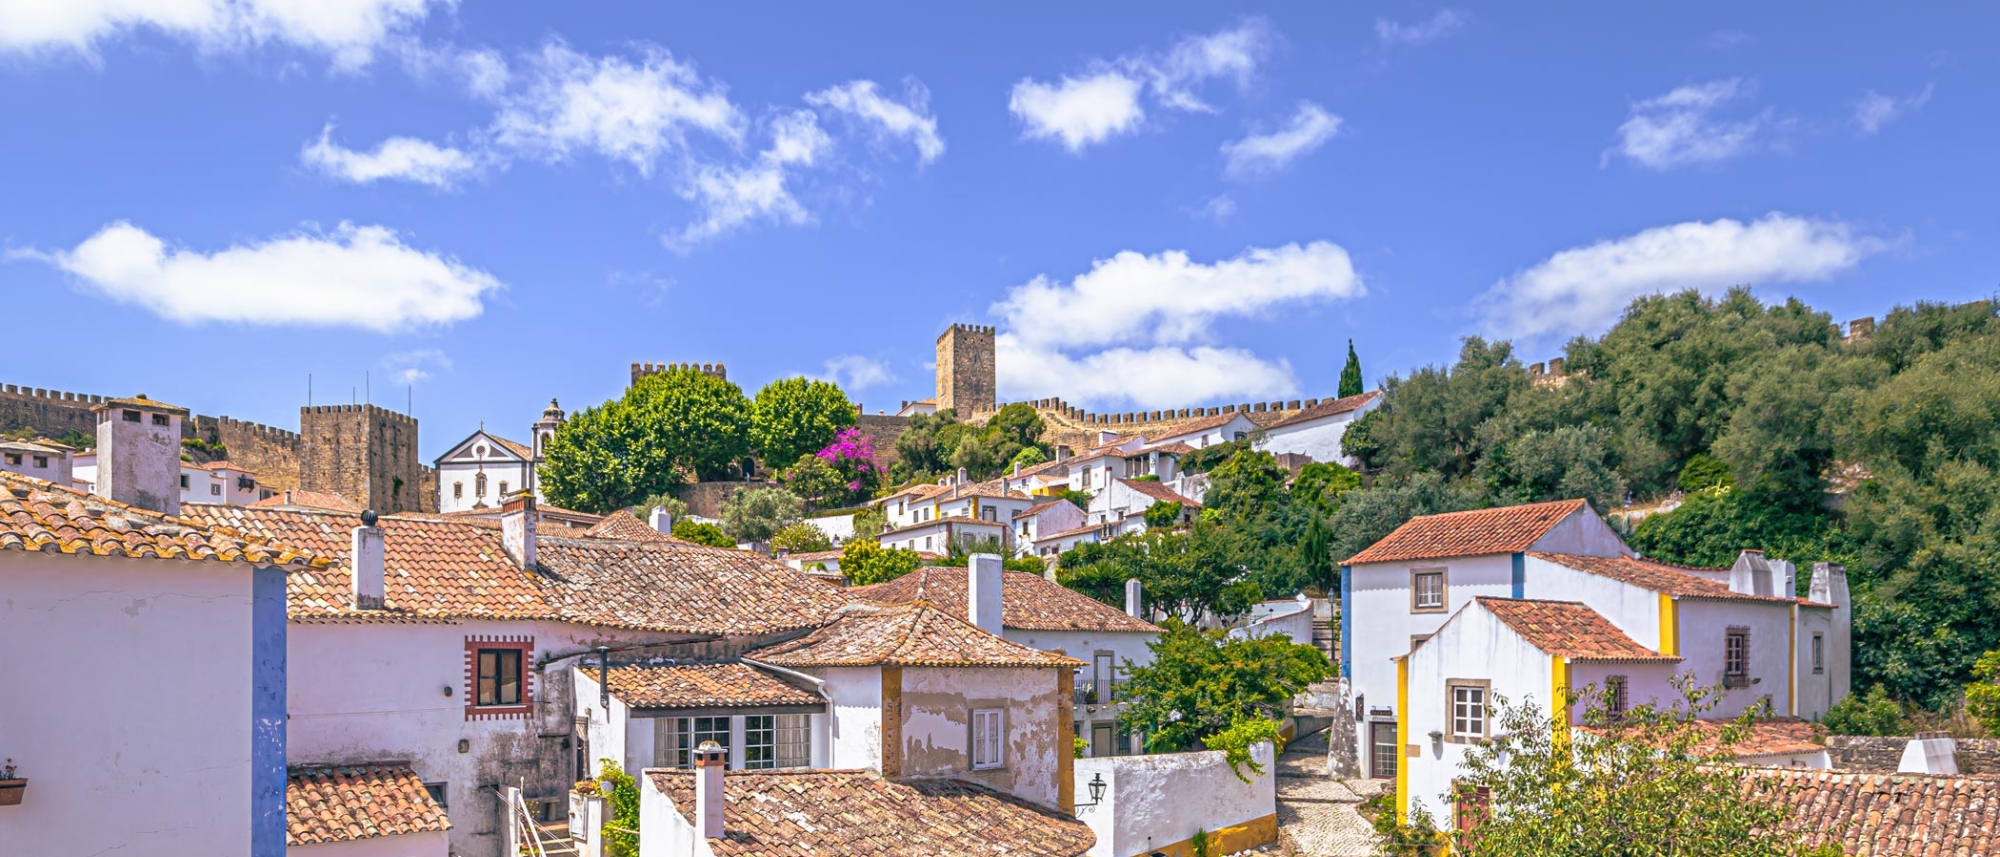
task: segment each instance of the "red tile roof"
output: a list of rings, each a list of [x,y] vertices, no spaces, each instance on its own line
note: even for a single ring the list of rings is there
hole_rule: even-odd
[[[1381,395],[1380,389],[1342,398],[1323,401],[1316,405],[1302,409],[1299,413],[1271,425],[1267,430],[1280,428],[1331,417],[1351,412],[1367,405]]]
[[[1795,598],[1737,593],[1721,582],[1695,575],[1683,568],[1643,559],[1602,557],[1555,553],[1529,552],[1530,556],[1579,571],[1616,580],[1658,593],[1678,598],[1724,600],[1743,600],[1793,604]]]
[[[698,664],[653,664],[613,665],[608,674],[612,694],[633,708],[648,709],[822,705],[827,701],[818,694],[738,661]],[[593,680],[599,675],[593,666],[585,670]]]
[[[539,577],[561,616],[570,621],[604,626],[703,634],[750,635],[819,627],[829,614],[847,601],[840,589],[754,552],[687,544],[616,542],[603,540],[543,538],[538,541],[538,561],[546,574]]]
[[[1578,499],[1414,517],[1385,537],[1342,563],[1350,565],[1358,564],[1511,553],[1525,551],[1563,519],[1585,507],[1585,502]]]
[[[1128,615],[1116,608],[1034,574],[1016,571],[1002,572],[1002,616],[1004,628],[1024,630],[1160,633],[1162,628]],[[967,615],[968,570],[964,568],[925,567],[888,582],[848,589],[851,598],[889,604],[925,601],[956,616]]]
[[[1637,643],[1588,606],[1576,602],[1478,597],[1477,602],[1532,645],[1548,654],[1574,660],[1609,661],[1651,661],[1678,662],[1680,658],[1655,652]]]
[[[1201,504],[1177,493],[1158,481],[1121,479],[1116,480],[1126,487],[1152,498],[1156,501],[1174,502],[1190,508],[1200,508]]]
[[[362,505],[349,499],[338,493],[301,489],[287,489],[250,505],[257,508],[276,508],[299,507],[357,513],[363,511]]]
[[[1183,435],[1202,432],[1221,427],[1240,417],[1248,419],[1247,412],[1230,412],[1186,421],[1171,425],[1157,433],[1160,437],[1171,438]]]
[[[1801,833],[1808,847],[1831,841],[1840,844],[1846,854],[1885,857],[1951,857],[2000,854],[2000,779],[1982,777],[1852,773],[1825,769],[1774,768],[1753,771],[1749,776],[1767,779],[1768,799],[1779,801],[1791,809],[1790,828]]]
[[[1043,511],[1055,507],[1060,504],[1071,502],[1066,499],[1058,499],[1038,503],[1012,516],[1017,520],[1036,515]]]
[[[686,543],[656,529],[627,511],[619,510],[608,515],[601,521],[580,533],[584,537],[616,540],[633,541]]]
[[[723,776],[725,836],[708,840],[718,857],[1014,857],[1078,857],[1095,845],[1095,836],[1085,824],[1066,814],[1041,808],[979,786],[951,780],[888,781],[871,772],[846,770],[790,770],[782,771],[730,771]],[[642,773],[692,825],[695,799],[693,772],[650,768]]]
[[[297,543],[219,526],[195,518],[171,516],[130,506],[49,481],[0,471],[0,550],[61,554],[198,560],[284,566],[309,573],[328,566],[328,560]]]
[[[434,800],[410,766],[404,762],[341,766],[303,766],[289,768],[286,792],[287,846],[297,846],[335,843],[414,833],[448,831],[452,825],[443,808]]]
[[[856,602],[834,613],[827,625],[801,638],[754,650],[746,655],[749,659],[785,667],[836,666],[974,667],[1013,667],[1044,668],[1081,666],[1082,661],[1020,645],[976,627],[959,616],[942,611],[924,600],[887,606]]]

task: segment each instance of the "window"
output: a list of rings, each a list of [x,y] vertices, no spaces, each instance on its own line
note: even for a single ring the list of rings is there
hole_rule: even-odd
[[[13,465],[17,466],[22,464],[23,458],[21,454],[13,453],[6,453],[5,460],[8,465]]]
[[[998,769],[1004,766],[1004,709],[977,709],[972,712],[972,766],[973,770]]]
[[[133,410],[122,410],[122,421],[136,423],[141,422],[141,417],[140,412]]]
[[[730,747],[730,719],[727,715],[718,717],[660,718],[656,720],[656,765],[683,769],[692,767],[692,750],[705,741],[712,741],[726,749]]]
[[[508,481],[503,480],[498,483],[498,496],[503,497],[507,496],[508,492]]]
[[[190,486],[188,474],[180,474],[179,480],[180,488],[184,490],[188,489]]]
[[[1371,722],[1369,726],[1371,741],[1371,761],[1370,776],[1377,779],[1394,779],[1402,748],[1397,744],[1396,731],[1396,724],[1391,722]]]
[[[1446,608],[1446,570],[1441,568],[1417,569],[1412,571],[1412,612],[1443,612]]]
[[[476,475],[475,482],[475,496],[483,498],[486,494],[487,486],[487,479],[485,474],[481,473]]]
[[[237,489],[243,491],[250,491],[256,488],[254,480],[248,477],[239,477],[236,484]]]
[[[997,510],[992,507],[988,507],[981,510],[981,516],[984,520],[991,521],[997,521]]]
[[[222,493],[222,485],[212,483],[209,485],[211,496],[220,496]]]
[[[47,456],[34,456],[34,466],[37,468],[47,468],[49,465],[49,460]]]
[[[1749,629],[1744,627],[1731,627],[1726,632],[1724,658],[1724,686],[1728,688],[1749,686],[1748,663],[1748,647]]]
[[[1432,634],[1420,634],[1416,635],[1412,635],[1410,639],[1410,651],[1414,652],[1419,645],[1433,636]]]
[[[477,706],[512,706],[522,704],[521,652],[517,649],[480,649],[477,655]]]
[[[774,715],[749,715],[744,718],[744,768],[749,769],[768,769],[776,767],[776,727]]]
[[[1811,639],[1810,650],[1812,669],[1813,674],[1824,674],[1824,642],[1823,635],[1819,633],[1814,633]]]
[[[151,421],[154,426],[169,426],[169,417],[164,414],[153,414]]]
[[[1488,681],[1448,681],[1450,738],[1459,742],[1485,739],[1488,733],[1487,702],[1490,685]]]
[[[453,496],[455,500],[463,497],[463,485],[462,481],[455,481],[453,485]]]
[[[1611,718],[1620,718],[1626,713],[1628,704],[1628,682],[1626,676],[1610,676],[1605,680],[1604,697],[1604,705],[1607,716]]]
[[[924,546],[926,550],[932,549],[933,545],[932,541],[933,537],[927,535],[924,539]]]
[[[800,768],[809,767],[811,763],[811,734],[809,714],[776,715],[776,768]]]

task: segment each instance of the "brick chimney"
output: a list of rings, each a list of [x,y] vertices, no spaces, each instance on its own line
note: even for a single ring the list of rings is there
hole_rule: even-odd
[[[1003,627],[1002,586],[1003,571],[1002,560],[997,554],[972,554],[968,561],[968,621],[997,636],[1002,634]]]
[[[127,505],[178,516],[181,499],[181,423],[190,413],[186,409],[139,397],[107,400],[91,408],[97,419],[97,470],[92,492]]]
[[[673,522],[673,516],[664,506],[654,508],[649,515],[648,522],[652,528],[661,533],[671,535]]]
[[[502,508],[501,524],[503,547],[509,558],[523,569],[532,570],[536,567],[536,521],[538,517],[535,501],[532,495],[522,491],[506,501]]]
[[[1127,615],[1136,618],[1142,618],[1142,583],[1136,578],[1130,578],[1125,583],[1125,611]]]
[[[725,837],[724,771],[727,765],[727,751],[714,741],[704,741],[694,750],[696,816],[703,838],[712,839]]]
[[[373,510],[363,512],[361,518],[362,524],[352,529],[350,563],[352,570],[352,598],[354,607],[359,610],[383,609],[385,596],[385,539],[383,529],[377,525],[377,515]]]

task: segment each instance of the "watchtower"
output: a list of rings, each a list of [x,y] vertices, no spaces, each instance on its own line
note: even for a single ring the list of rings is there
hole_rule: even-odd
[[[951,408],[961,417],[994,411],[997,399],[996,382],[995,330],[992,326],[953,324],[937,338],[936,405],[940,410]]]
[[[300,488],[337,493],[381,514],[422,510],[421,497],[424,487],[423,463],[418,456],[418,422],[414,417],[369,404],[308,406],[301,409]]]

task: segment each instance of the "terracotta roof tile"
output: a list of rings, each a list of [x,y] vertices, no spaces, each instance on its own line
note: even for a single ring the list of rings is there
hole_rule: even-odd
[[[1529,552],[1530,556],[1579,571],[1623,582],[1659,593],[1679,598],[1725,600],[1743,600],[1788,603],[1795,602],[1794,598],[1735,593],[1726,584],[1692,574],[1683,568],[1638,558],[1615,558],[1553,553]]]
[[[924,601],[885,606],[856,602],[836,612],[825,626],[806,636],[752,651],[746,656],[754,660],[786,667],[815,666],[998,667],[1080,667],[1081,661],[1018,644],[983,630]]]
[[[547,538],[539,540],[537,554],[548,596],[565,619],[585,624],[703,634],[740,635],[815,628],[847,601],[841,590],[755,552],[687,544],[649,543]]]
[[[1530,643],[1550,655],[1578,660],[1621,661],[1655,661],[1678,662],[1680,658],[1655,652],[1637,643],[1588,606],[1575,602],[1478,597],[1477,602]]]
[[[820,705],[826,700],[814,691],[801,688],[780,678],[742,663],[733,661],[701,664],[649,664],[613,665],[608,673],[612,694],[632,707],[640,709]],[[592,668],[588,673],[595,679],[596,671]]]
[[[1342,563],[1350,565],[1356,564],[1523,552],[1567,516],[1585,507],[1584,500],[1566,500],[1488,509],[1438,514],[1412,518],[1385,537]]]
[[[612,513],[580,534],[585,537],[629,541],[688,543],[657,530],[627,511],[621,510]]]
[[[1049,509],[1070,501],[1066,499],[1058,499],[1040,502],[1012,516],[1017,520],[1034,516]]]
[[[1864,774],[1822,769],[1773,768],[1754,771],[1751,776],[1777,780],[1770,796],[1792,809],[1791,828],[1803,834],[1808,847],[1831,841],[1842,844],[1844,853],[1874,857],[1986,855],[2000,853],[2000,780],[1978,777],[1907,774]]]
[[[220,526],[194,518],[172,516],[131,506],[48,481],[0,471],[0,550],[35,551],[48,553],[200,560],[284,566],[303,570],[324,569],[329,561],[298,543]]]
[[[1095,836],[1085,824],[1065,814],[1041,808],[979,786],[951,780],[888,781],[871,772],[842,770],[796,770],[788,771],[730,771],[723,776],[725,836],[708,840],[718,857],[893,857],[922,854],[928,857],[1078,857],[1095,845]],[[673,802],[674,807],[693,824],[694,773],[650,768],[642,773]]]
[[[1102,602],[1031,573],[1004,570],[1002,581],[1003,627],[1022,630],[1160,633],[1162,628],[1131,616]],[[850,597],[887,604],[923,601],[954,615],[967,615],[968,570],[964,568],[925,567],[888,582],[848,589]]]
[[[1326,418],[1350,412],[1365,406],[1381,395],[1381,391],[1377,390],[1337,399],[1327,400],[1308,408],[1303,409],[1299,413],[1271,425],[1267,429],[1275,429]]]
[[[1160,482],[1149,480],[1130,480],[1121,478],[1116,480],[1126,487],[1152,498],[1156,501],[1175,502],[1189,508],[1200,508],[1201,504],[1175,492]]]
[[[302,489],[289,489],[275,494],[250,505],[256,508],[281,508],[298,507],[356,513],[363,511],[362,505],[349,499],[339,493]]]
[[[1188,434],[1203,432],[1223,426],[1240,417],[1248,418],[1246,413],[1230,412],[1186,421],[1169,426],[1158,433],[1160,437],[1170,438]]]
[[[298,846],[343,842],[414,833],[448,831],[452,826],[443,808],[432,797],[409,765],[396,763],[339,766],[303,766],[289,768],[286,792],[287,846]]]
[[[487,436],[518,456],[533,462],[535,456],[533,450],[527,445],[487,432]]]

